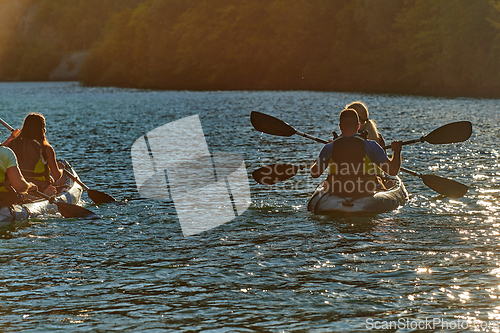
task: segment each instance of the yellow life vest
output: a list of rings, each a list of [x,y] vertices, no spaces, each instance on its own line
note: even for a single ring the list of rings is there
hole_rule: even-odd
[[[6,172],[7,170],[4,171],[0,170],[0,193],[6,193],[11,192],[11,188],[9,180]],[[10,159],[10,154],[4,154],[6,148],[4,147],[0,147],[1,150],[2,148],[2,156],[7,159]],[[12,166],[10,160],[8,163],[6,160],[4,167],[6,168]]]
[[[376,176],[382,174],[382,170],[370,160],[366,153],[365,146],[365,139],[357,135],[349,137],[338,137],[333,142],[333,153],[329,160],[329,165],[328,182],[330,186],[330,191],[341,196],[357,196],[370,194],[376,191],[378,182]]]
[[[8,181],[7,176],[5,173],[0,171],[0,193],[5,193],[10,192],[9,189],[10,182]]]
[[[36,181],[43,182],[50,184],[50,171],[42,150],[43,146],[35,140],[13,140],[9,146],[15,153],[17,157],[20,170],[23,176],[28,182],[32,182]]]

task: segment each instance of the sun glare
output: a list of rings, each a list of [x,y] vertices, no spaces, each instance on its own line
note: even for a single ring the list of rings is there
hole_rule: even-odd
[[[15,37],[17,27],[26,10],[28,9],[31,2],[30,0],[0,0],[0,65],[6,50],[6,46],[7,46],[11,39]]]

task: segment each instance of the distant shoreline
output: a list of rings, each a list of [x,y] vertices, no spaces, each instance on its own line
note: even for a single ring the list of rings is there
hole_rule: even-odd
[[[253,88],[245,89],[190,89],[183,87],[167,89],[152,87],[144,87],[120,85],[90,85],[80,80],[72,78],[66,79],[36,80],[0,80],[0,83],[24,83],[35,82],[39,83],[48,82],[74,82],[79,84],[84,87],[116,88],[161,91],[187,91],[198,92],[237,91],[246,91],[250,92],[267,91],[286,91],[295,92],[305,91],[309,92],[336,93],[348,93],[357,94],[376,95],[399,96],[428,97],[434,98],[455,99],[500,99],[500,95],[496,96],[474,95],[455,95],[414,93],[408,92],[383,91],[343,90],[339,89],[335,90],[319,89],[280,89],[279,87],[266,89]]]

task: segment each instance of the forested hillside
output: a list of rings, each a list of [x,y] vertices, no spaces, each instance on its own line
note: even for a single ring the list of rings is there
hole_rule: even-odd
[[[11,22],[9,30],[16,38],[7,38],[5,33],[0,33],[0,79],[45,80],[64,54],[71,51],[90,50],[80,76],[85,84],[168,89],[300,89],[468,96],[500,97],[500,2],[488,0],[204,0],[0,0],[0,4],[9,2],[26,8],[21,16],[10,15]],[[0,19],[5,16],[0,6]]]
[[[55,69],[65,54],[76,51],[88,50],[103,34],[106,23],[113,14],[120,12],[128,7],[135,7],[145,0],[4,0],[0,0],[0,80],[48,80],[50,72]]]

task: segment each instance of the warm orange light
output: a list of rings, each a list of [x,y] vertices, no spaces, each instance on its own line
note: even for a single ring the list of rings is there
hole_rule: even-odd
[[[22,19],[32,3],[32,0],[0,0],[0,66],[2,65],[3,61],[2,61],[5,54],[6,48],[11,40],[16,37],[17,29],[21,29],[20,25]]]

